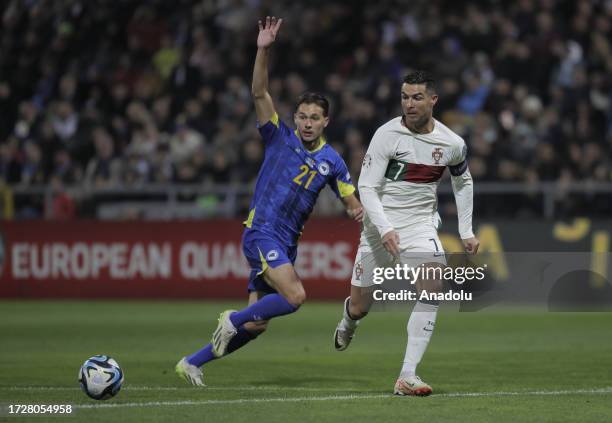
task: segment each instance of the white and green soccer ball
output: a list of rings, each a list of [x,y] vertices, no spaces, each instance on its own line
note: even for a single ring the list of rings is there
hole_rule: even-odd
[[[114,359],[105,355],[96,355],[86,360],[81,367],[79,373],[79,382],[82,390],[91,398],[97,400],[106,400],[116,395],[119,391],[123,383],[124,379],[123,371]]]

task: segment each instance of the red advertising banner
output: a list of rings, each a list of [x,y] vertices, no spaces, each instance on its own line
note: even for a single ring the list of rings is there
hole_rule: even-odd
[[[242,253],[241,242],[243,227],[239,220],[216,220],[195,222],[108,222],[88,221],[66,222],[33,221],[3,223],[1,227],[2,245],[2,273],[0,277],[0,297],[109,298],[246,298],[249,267]],[[341,298],[348,295],[351,272],[359,235],[359,225],[347,219],[317,219],[316,224],[310,223],[300,244],[296,268],[305,285],[308,297],[312,299]]]
[[[40,221],[6,222],[0,224],[0,298],[126,298],[195,299],[246,298],[249,267],[242,253],[241,242],[243,227],[238,219],[176,222],[113,222],[91,221],[60,222]],[[607,280],[612,271],[607,260],[612,244],[612,221],[578,218],[567,222],[527,221],[507,221],[481,222],[474,228],[480,243],[479,254],[494,253],[490,258],[492,269],[504,269],[505,252],[543,251],[552,252],[587,252],[592,254],[590,269]],[[349,294],[351,272],[359,237],[359,225],[347,218],[325,219],[318,218],[309,220],[299,244],[296,270],[304,283],[308,299],[342,299]],[[463,246],[457,234],[455,221],[445,222],[440,238],[447,253],[463,251]]]

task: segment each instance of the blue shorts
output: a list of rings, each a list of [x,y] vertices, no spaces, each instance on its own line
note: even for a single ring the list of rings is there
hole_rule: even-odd
[[[289,263],[294,264],[297,256],[297,246],[288,247],[268,235],[255,230],[246,229],[243,234],[242,241],[243,252],[251,268],[249,277],[248,292],[261,291],[268,293],[275,293],[276,291],[266,283],[262,275],[267,268],[275,268],[283,264]]]

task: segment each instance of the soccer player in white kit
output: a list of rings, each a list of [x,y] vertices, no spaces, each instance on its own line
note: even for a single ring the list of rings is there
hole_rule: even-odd
[[[425,71],[417,71],[405,77],[401,90],[402,116],[394,118],[379,128],[373,136],[363,162],[358,185],[362,204],[366,212],[351,282],[351,296],[345,300],[343,316],[334,333],[335,349],[344,351],[351,341],[360,319],[366,315],[372,303],[373,267],[391,267],[400,262],[415,267],[421,264],[431,267],[445,265],[444,251],[437,234],[439,219],[437,212],[437,186],[445,169],[449,167],[458,214],[459,233],[467,253],[476,254],[479,244],[472,231],[473,185],[466,159],[466,146],[463,139],[433,117],[433,108],[438,100],[433,79]],[[408,340],[402,369],[394,387],[394,395],[430,395],[433,389],[416,375],[416,368],[426,349],[434,329],[438,305],[437,301],[416,301],[407,325]],[[441,291],[443,281],[416,281],[417,290]]]

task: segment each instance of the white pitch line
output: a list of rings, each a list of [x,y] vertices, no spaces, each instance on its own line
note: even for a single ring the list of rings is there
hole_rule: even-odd
[[[201,388],[190,386],[181,387],[153,386],[134,386],[122,387],[121,391],[192,391],[196,390],[207,391],[285,391],[310,392],[349,392],[353,391],[357,393],[363,391],[356,388],[348,389],[344,388],[298,387],[292,387],[268,385],[266,386],[208,386]],[[0,391],[4,390],[13,391],[80,391],[80,387],[63,387],[41,386],[20,386],[0,387]]]
[[[375,395],[341,395],[314,397],[295,397],[273,398],[259,398],[228,400],[210,400],[196,401],[188,400],[182,401],[160,402],[135,403],[101,404],[86,404],[73,406],[73,408],[87,409],[96,408],[110,408],[157,407],[170,406],[193,405],[216,405],[241,404],[262,403],[285,402],[327,401],[340,400],[366,399],[375,398],[389,398],[390,394],[377,394]]]
[[[603,387],[605,388],[589,389],[567,390],[545,391],[547,390],[525,391],[508,391],[486,392],[472,392],[474,393],[465,392],[433,394],[433,397],[476,397],[499,396],[522,396],[526,395],[539,396],[564,395],[597,394],[612,394],[612,387]]]
[[[193,405],[228,405],[262,403],[288,402],[331,401],[339,401],[361,399],[370,399],[393,398],[392,394],[372,394],[368,395],[336,395],[330,396],[308,397],[258,398],[227,400],[209,400],[195,401],[191,400],[159,402],[92,404],[73,405],[74,409],[120,408],[155,407]],[[534,391],[498,392],[480,392],[452,393],[434,394],[429,398],[468,397],[516,396],[541,396],[564,395],[597,394],[612,394],[612,387],[596,389],[568,390],[545,391],[541,390]]]

